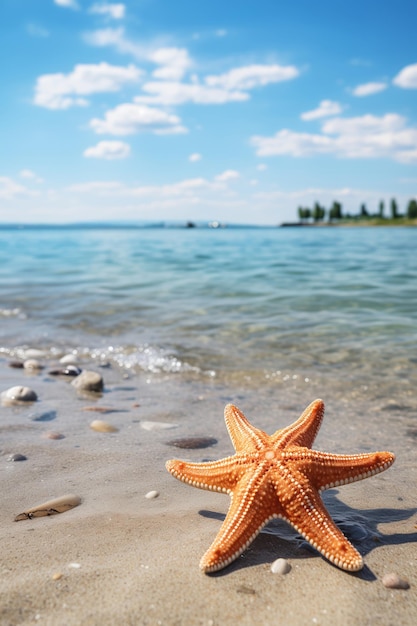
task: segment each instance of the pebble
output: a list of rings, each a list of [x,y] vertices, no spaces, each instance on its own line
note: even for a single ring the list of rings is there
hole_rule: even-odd
[[[271,572],[275,574],[279,574],[284,575],[290,572],[291,568],[291,566],[287,560],[283,558],[277,558],[271,565]]]
[[[24,369],[31,371],[37,371],[43,369],[43,365],[36,359],[31,358],[33,359],[28,359],[24,361],[23,366]]]
[[[101,392],[103,389],[103,380],[102,376],[98,373],[93,371],[85,370],[73,379],[71,384],[81,391],[86,391]]]
[[[16,462],[23,461],[27,460],[27,457],[19,453],[14,453],[16,454],[12,454],[6,459],[9,461]]]
[[[44,422],[50,421],[54,420],[57,416],[57,412],[54,410],[50,410],[52,411],[30,413],[29,415],[29,419],[33,421]]]
[[[173,446],[186,449],[197,449],[206,448],[211,446],[217,443],[216,439],[209,437],[191,437],[189,438],[183,438],[174,440],[167,442],[167,445]]]
[[[150,499],[154,499],[158,497],[159,496],[159,492],[155,490],[152,490],[145,494],[145,498]]]
[[[76,355],[72,354],[66,354],[59,359],[59,362],[64,365],[76,365],[78,364],[78,360]]]
[[[37,400],[37,394],[33,390],[28,387],[22,386],[14,386],[5,391],[1,393],[1,400],[3,404],[8,406],[21,404],[27,402],[33,402]]]
[[[110,433],[114,432],[118,432],[118,428],[107,422],[102,420],[95,420],[90,423],[90,428],[98,432]]]
[[[42,350],[31,348],[32,349],[27,349],[24,354],[24,358],[27,359],[38,359],[45,358],[46,355],[44,351]]]
[[[61,433],[54,431],[49,431],[42,434],[42,438],[46,439],[55,440],[60,440],[66,437],[65,436],[65,435]]]
[[[17,369],[23,369],[24,365],[22,361],[14,360],[13,360],[8,363],[9,367]]]
[[[95,412],[100,413],[106,413],[115,412],[115,409],[111,408],[112,407],[94,406],[87,406],[82,408],[83,411]]]
[[[14,521],[18,521],[58,514],[69,510],[77,506],[81,503],[81,497],[71,494],[69,494],[64,496],[48,501],[34,507],[30,508],[16,516]]]
[[[140,424],[142,428],[148,431],[161,430],[165,430],[174,428],[178,428],[178,424],[152,421],[141,421]]]
[[[402,578],[397,574],[392,572],[384,575],[382,579],[382,583],[386,588],[407,590],[410,586],[408,581]]]
[[[82,371],[78,366],[74,365],[68,365],[67,367],[59,369],[57,369],[49,371],[49,375],[56,376],[60,376],[75,377],[79,376],[82,372]]]
[[[52,575],[52,579],[56,581],[56,580],[60,580],[63,576],[62,572],[56,572]]]

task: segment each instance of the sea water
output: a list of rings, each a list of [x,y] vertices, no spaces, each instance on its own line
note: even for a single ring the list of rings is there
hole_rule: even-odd
[[[365,375],[389,378],[401,369],[411,375],[417,370],[417,289],[416,230],[411,228],[374,228],[176,229],[172,228],[112,229],[28,229],[0,230],[0,343],[3,354],[24,345],[83,350],[98,350],[128,369],[177,372],[190,369],[203,372],[247,374],[283,372],[306,376],[317,370],[331,376],[336,368],[347,379]]]

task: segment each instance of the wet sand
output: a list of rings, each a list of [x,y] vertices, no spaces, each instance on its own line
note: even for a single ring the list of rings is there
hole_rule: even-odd
[[[276,522],[268,532],[263,532],[233,565],[212,576],[200,573],[197,563],[214,538],[228,506],[228,497],[192,488],[174,480],[165,470],[165,460],[176,457],[196,460],[220,458],[233,451],[222,419],[223,393],[204,393],[204,386],[140,378],[125,380],[113,369],[100,370],[105,380],[105,394],[83,398],[68,382],[52,379],[45,373],[29,377],[21,370],[11,370],[4,359],[0,362],[1,390],[23,383],[37,390],[39,401],[29,407],[0,407],[0,478],[3,498],[0,510],[1,579],[0,624],[82,625],[87,624],[245,625],[308,624],[414,624],[417,613],[417,518],[415,436],[396,432],[391,438],[398,459],[393,467],[379,476],[326,493],[326,504],[336,519],[351,522],[352,541],[365,557],[365,570],[352,575],[339,570],[301,543],[284,523]],[[59,515],[15,522],[14,517],[29,507],[68,493],[81,496],[82,505]],[[184,436],[212,436],[219,442],[208,449],[182,450],[166,445],[169,440]],[[393,571],[410,582],[409,590],[386,589],[381,577]],[[317,448],[334,451],[338,428],[330,423]],[[292,567],[288,575],[271,574],[270,564],[279,557],[286,558]],[[94,432],[89,425],[94,419],[104,419],[120,429],[114,433]],[[144,430],[142,420],[178,424],[171,430]],[[387,445],[389,417],[383,413],[377,436]],[[287,402],[302,411],[304,398],[288,397]],[[65,438],[55,440],[42,438],[49,431],[61,432]],[[25,454],[27,461],[8,462],[9,454]],[[268,393],[258,401],[268,407],[273,404],[273,394]],[[43,421],[34,418],[55,410],[56,418]],[[255,404],[255,396],[247,395],[242,410]],[[91,406],[109,408],[107,413],[84,410]],[[147,500],[146,493],[157,489],[159,497]],[[185,409],[194,419],[184,420]],[[360,446],[367,448],[366,436]]]

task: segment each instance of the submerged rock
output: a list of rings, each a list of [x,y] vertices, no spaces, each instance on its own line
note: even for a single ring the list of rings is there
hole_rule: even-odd
[[[37,371],[42,370],[44,366],[36,359],[31,358],[33,359],[28,359],[24,361],[23,366],[25,370],[32,371]]]
[[[96,372],[87,370],[84,370],[70,383],[80,391],[99,392],[103,390],[104,385],[102,376]]]
[[[56,376],[60,376],[75,377],[79,376],[82,372],[82,371],[78,366],[74,365],[69,365],[66,367],[49,371],[49,375]]]
[[[78,363],[78,359],[76,355],[72,354],[66,354],[60,358],[59,362],[64,365],[77,365]]]
[[[29,402],[35,402],[37,399],[37,395],[34,390],[24,386],[15,386],[3,392],[0,394],[2,404],[8,406],[23,404]]]

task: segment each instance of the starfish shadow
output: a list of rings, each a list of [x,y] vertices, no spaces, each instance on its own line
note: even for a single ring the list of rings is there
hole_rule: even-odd
[[[377,529],[378,524],[398,522],[408,519],[417,512],[417,508],[399,509],[391,508],[359,510],[350,507],[337,498],[338,490],[332,489],[325,493],[323,499],[332,518],[346,536],[359,551],[362,555],[366,555],[376,548],[383,545],[398,545],[408,543],[417,542],[417,532],[384,534]],[[224,570],[212,573],[216,576],[221,576],[233,571],[252,566],[271,563],[277,558],[286,558],[297,559],[314,558],[320,556],[314,548],[288,524],[282,520],[277,519],[267,524],[253,542],[239,558]],[[363,580],[370,581],[375,580],[376,576],[366,564],[362,570],[349,574]],[[199,514],[204,517],[222,521],[226,518],[224,514],[200,509]]]

